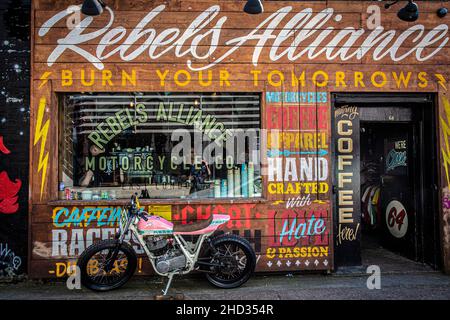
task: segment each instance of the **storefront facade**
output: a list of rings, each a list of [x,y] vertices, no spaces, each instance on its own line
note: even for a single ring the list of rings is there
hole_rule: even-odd
[[[79,14],[79,2],[39,0],[32,3],[32,55],[30,167],[29,274],[34,278],[67,276],[78,255],[94,240],[113,236],[120,211],[132,193],[137,192],[147,210],[177,223],[187,223],[208,218],[211,213],[226,213],[232,218],[224,230],[244,236],[253,244],[258,257],[257,271],[284,272],[308,270],[331,271],[340,266],[360,264],[361,219],[360,144],[364,138],[359,132],[362,122],[370,120],[395,123],[407,121],[402,112],[422,102],[425,122],[430,124],[429,137],[433,136],[436,168],[436,199],[429,197],[435,206],[431,220],[435,229],[429,232],[440,245],[431,254],[438,257],[437,267],[450,272],[450,218],[447,205],[450,182],[448,171],[450,161],[449,136],[450,106],[447,94],[449,73],[448,17],[438,18],[436,12],[441,2],[419,2],[421,18],[409,23],[397,19],[397,10],[381,8],[381,27],[375,28],[372,1],[264,1],[264,14],[250,15],[243,12],[243,1],[111,1],[101,16],[89,17]],[[184,157],[195,149],[201,160],[214,153],[214,161],[208,161],[209,173],[189,184],[190,166],[171,157],[183,141],[189,141]],[[394,157],[388,171],[407,165],[403,151],[409,139],[393,137]],[[396,103],[400,111],[394,114],[376,108],[383,103]],[[388,210],[399,231],[405,224],[397,215],[397,208]],[[138,274],[151,274],[150,265],[140,258]],[[143,251],[134,243],[137,253]]]

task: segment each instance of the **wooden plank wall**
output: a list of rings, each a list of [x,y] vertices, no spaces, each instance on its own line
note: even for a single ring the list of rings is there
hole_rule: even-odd
[[[298,58],[293,57],[303,50],[314,48],[315,52],[332,47],[323,45],[345,28],[364,29],[364,35],[352,43],[348,43],[349,52],[362,52],[361,46],[371,31],[366,28],[371,17],[366,8],[374,1],[264,1],[265,11],[262,15],[247,15],[242,12],[244,1],[149,1],[149,0],[109,0],[108,4],[114,13],[114,21],[108,11],[93,19],[78,31],[84,34],[98,32],[102,34],[80,44],[73,39],[65,42],[69,46],[53,61],[49,59],[60,41],[73,31],[67,28],[67,17],[50,26],[48,20],[74,3],[69,1],[38,0],[33,2],[32,26],[32,96],[31,95],[30,192],[31,192],[30,227],[30,272],[31,277],[67,276],[67,267],[92,239],[107,237],[116,225],[98,221],[77,223],[67,221],[70,212],[84,212],[100,216],[103,211],[107,217],[115,215],[120,202],[57,202],[58,173],[58,94],[67,92],[258,92],[262,94],[262,129],[277,130],[284,134],[321,133],[324,138],[320,146],[298,146],[285,139],[279,149],[293,152],[316,151],[316,160],[321,149],[329,166],[322,192],[301,190],[300,193],[292,193],[293,181],[283,181],[276,186],[264,176],[264,200],[156,201],[158,203],[171,205],[171,219],[182,223],[207,218],[212,212],[227,213],[233,218],[223,231],[233,231],[249,238],[254,245],[259,258],[257,268],[260,271],[333,270],[333,220],[331,203],[331,92],[434,92],[438,94],[440,118],[446,119],[447,79],[449,78],[449,45],[439,46],[448,36],[448,18],[438,19],[435,13],[440,2],[419,1],[421,20],[413,23],[402,22],[396,16],[398,8],[382,9],[381,23],[385,31],[392,30],[395,40],[409,28],[420,24],[424,30],[417,30],[398,43],[397,56],[405,55],[405,58],[394,62],[389,54],[381,54],[390,47],[381,45],[379,53],[373,49],[359,59],[355,56],[345,60],[339,58],[327,59],[325,53],[309,58],[307,53]],[[326,225],[323,234],[296,239],[295,236],[280,244],[280,233],[285,223],[311,221],[312,215]],[[310,7],[310,20],[328,8],[333,8],[332,18],[325,24],[287,32],[281,30],[287,26],[287,22],[299,12]],[[118,47],[150,10],[163,5],[143,30],[151,30],[134,42],[120,56]],[[153,51],[154,59],[149,56],[149,49],[133,58],[123,59],[144,44],[150,31],[158,35],[172,27],[160,40],[169,43]],[[191,44],[196,35],[188,37],[177,56],[175,48],[168,49],[171,38],[179,30],[178,39],[183,32],[202,28],[197,35],[206,35],[192,51]],[[444,258],[448,271],[450,258],[450,219],[448,209],[442,211]],[[224,59],[225,54],[240,41],[237,38],[247,36],[260,25],[258,33],[274,34],[265,43],[256,37],[241,44],[239,48]],[[305,206],[286,209],[287,200],[310,193],[311,203]],[[104,32],[98,30],[123,27],[109,38],[110,46],[99,47]],[[434,38],[441,38],[426,46],[416,49],[419,42],[436,27]],[[442,148],[442,185],[449,185],[444,170],[449,162]],[[279,98],[294,92],[301,97],[300,101],[290,102]],[[193,21],[207,10],[210,12],[209,19],[192,24]],[[314,42],[325,29],[331,27],[323,43]],[[440,131],[441,146],[446,147],[448,132]],[[92,54],[92,57],[108,57],[99,59],[97,66],[85,59]],[[139,265],[139,273],[148,273],[149,264]],[[291,55],[281,53],[294,45],[298,48]],[[273,26],[274,15],[283,8],[277,15],[282,21]],[[135,82],[124,80],[124,75],[135,75]],[[211,83],[205,86],[198,81],[211,77]],[[423,61],[417,60],[416,51],[419,57],[433,56]],[[262,155],[271,148],[263,146]],[[380,55],[380,59],[374,60],[374,54]],[[280,156],[286,166],[286,156]],[[195,71],[212,64],[201,72]],[[143,202],[147,206],[155,201]],[[299,155],[288,156],[299,159]],[[211,41],[218,41],[211,47]],[[127,34],[119,39],[122,32]]]

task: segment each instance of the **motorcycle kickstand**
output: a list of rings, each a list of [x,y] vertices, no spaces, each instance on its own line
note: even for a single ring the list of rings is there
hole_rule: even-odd
[[[172,280],[174,275],[173,273],[168,276],[168,281],[164,290],[162,291],[164,296],[166,296],[172,282]]]
[[[168,295],[167,294],[171,285],[174,275],[175,274],[170,274],[168,277],[168,281],[164,290],[162,290],[162,295],[155,295],[155,300],[184,300],[184,295],[180,293],[178,293],[174,296]]]

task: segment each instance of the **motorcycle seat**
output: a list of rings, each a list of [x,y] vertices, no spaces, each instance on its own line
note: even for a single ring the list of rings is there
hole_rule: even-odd
[[[201,230],[206,228],[210,225],[213,220],[213,215],[211,214],[209,218],[205,220],[202,220],[194,222],[190,224],[175,224],[173,228],[174,233],[175,232],[193,232]]]

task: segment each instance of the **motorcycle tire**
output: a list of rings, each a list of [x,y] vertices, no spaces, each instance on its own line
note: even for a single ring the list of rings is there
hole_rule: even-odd
[[[250,243],[245,239],[236,235],[222,235],[211,239],[212,246],[217,249],[227,244],[233,246],[240,249],[245,254],[246,260],[245,266],[243,272],[239,276],[234,279],[229,279],[229,280],[221,278],[221,269],[214,271],[216,272],[206,273],[206,277],[209,282],[213,285],[220,288],[227,289],[235,288],[240,286],[247,282],[253,273],[255,269],[256,265],[256,256],[254,251]],[[211,256],[211,261],[213,261],[215,257]]]
[[[91,258],[96,254],[104,250],[113,250],[117,244],[117,240],[110,240],[103,240],[95,243],[90,246],[82,253],[78,259],[77,265],[79,268],[81,275],[81,281],[82,285],[93,291],[108,291],[116,289],[124,285],[129,280],[136,270],[137,262],[136,254],[132,247],[127,243],[123,242],[118,250],[126,256],[128,262],[123,275],[116,280],[110,283],[104,284],[93,281],[88,274],[88,264]]]

